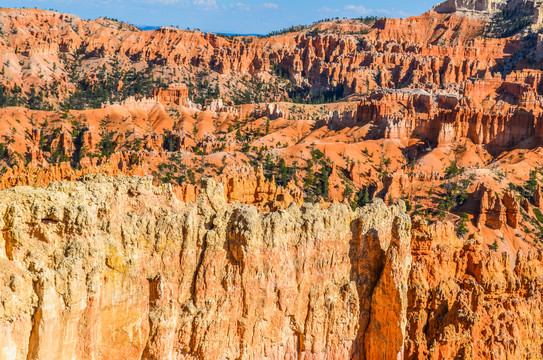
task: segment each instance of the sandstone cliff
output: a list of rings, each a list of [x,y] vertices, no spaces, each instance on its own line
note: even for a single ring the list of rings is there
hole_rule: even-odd
[[[451,13],[464,14],[470,16],[482,18],[489,18],[497,12],[504,8],[508,1],[506,0],[447,0],[441,3],[440,3],[433,7],[433,10],[439,13]]]
[[[92,89],[105,81],[118,83],[115,94],[124,95],[133,91],[127,78],[100,79],[103,69],[146,72],[137,75],[142,78],[151,75],[168,83],[183,83],[192,87],[191,96],[195,95],[201,87],[196,78],[203,78],[208,84],[230,99],[243,90],[266,84],[266,97],[269,101],[287,97],[288,87],[304,91],[335,91],[340,97],[353,93],[364,94],[379,87],[393,88],[415,84],[424,86],[431,84],[438,86],[461,82],[508,59],[522,47],[522,41],[480,38],[483,23],[461,16],[430,13],[407,19],[381,19],[369,25],[361,21],[346,20],[338,24],[348,26],[349,31],[338,31],[312,28],[265,38],[229,39],[208,33],[183,31],[172,28],[161,28],[155,31],[140,31],[129,25],[102,19],[88,21],[69,15],[39,10],[15,10],[3,9],[0,13],[2,26],[0,36],[0,60],[4,65],[0,80],[7,90],[23,89],[19,94],[22,99],[40,91],[46,102],[56,106],[68,98],[75,90]],[[176,94],[157,91],[156,95],[177,101],[189,95],[184,88]],[[247,83],[245,76],[250,77],[253,85]]]
[[[437,223],[429,227],[424,219],[415,219],[413,227],[402,203],[388,208],[380,201],[354,211],[343,205],[332,205],[326,211],[314,205],[294,206],[272,213],[259,213],[255,207],[237,203],[227,204],[221,185],[206,179],[195,203],[179,203],[169,186],[154,187],[150,178],[89,176],[79,181],[54,183],[46,188],[18,187],[1,191],[0,312],[0,352],[4,359],[103,359],[110,358],[185,359],[230,358],[355,359],[542,358],[540,332],[543,324],[540,282],[543,275],[543,260],[540,253],[518,254],[514,261],[510,256],[483,248],[480,238],[458,239],[451,223]]]
[[[406,345],[406,358],[413,359],[539,359],[543,357],[540,333],[543,325],[541,287],[543,276],[543,258],[541,252],[527,254],[519,252],[515,259],[507,254],[489,250],[482,242],[480,236],[474,236],[465,241],[458,241],[450,224],[425,225],[425,221],[415,219],[413,223],[412,240],[413,266],[409,281],[408,338]]]
[[[0,109],[0,277],[0,359],[284,359],[543,359],[542,251],[543,219],[543,148],[543,74],[537,62],[543,53],[542,36],[523,36],[515,26],[511,37],[493,38],[484,29],[513,5],[535,26],[539,24],[540,1],[448,0],[425,15],[403,19],[335,20],[269,37],[224,37],[169,28],[147,31],[106,19],[88,21],[57,12],[0,9],[1,105],[26,105]],[[301,101],[315,102],[314,93],[354,96],[337,103],[312,105],[276,101],[297,95]],[[114,94],[114,103],[72,102],[81,89]],[[171,85],[154,89],[149,83],[128,84],[129,79],[159,78]],[[77,108],[97,107],[93,110],[44,111],[67,100]],[[50,103],[24,102],[32,96]]]
[[[0,351],[4,359],[88,359],[141,358],[146,359],[289,358],[322,359],[326,358],[395,359],[402,355],[407,323],[407,281],[411,264],[410,245],[410,221],[402,204],[387,208],[381,201],[353,212],[345,205],[334,205],[324,211],[313,205],[293,206],[281,211],[261,214],[252,206],[226,203],[221,186],[207,180],[196,202],[179,203],[168,186],[154,187],[150,178],[89,176],[82,181],[55,183],[46,188],[18,187],[2,191],[0,198],[1,245],[0,320]]]

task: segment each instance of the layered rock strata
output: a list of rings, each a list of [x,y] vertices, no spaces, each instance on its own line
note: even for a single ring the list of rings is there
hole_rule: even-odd
[[[102,66],[112,66],[126,71],[152,67],[154,76],[162,78],[167,83],[181,82],[185,73],[194,76],[200,71],[210,74],[212,79],[224,77],[233,85],[232,89],[220,88],[228,93],[242,85],[239,78],[249,75],[259,81],[270,82],[280,74],[299,87],[309,86],[315,90],[343,90],[345,94],[356,93],[363,94],[380,87],[395,88],[411,85],[441,87],[463,82],[503,62],[524,45],[521,41],[498,39],[484,39],[480,37],[484,22],[454,15],[431,13],[405,19],[379,19],[370,27],[362,22],[346,21],[349,31],[328,32],[312,28],[302,31],[267,38],[229,39],[209,33],[183,31],[172,28],[161,28],[155,31],[140,31],[129,25],[102,19],[86,21],[70,15],[38,10],[15,10],[3,9],[0,13],[2,35],[0,39],[1,59],[5,68],[0,79],[8,89],[18,86],[28,93],[31,84],[36,89],[46,89],[55,81],[58,94],[47,94],[48,100],[55,104],[82,84],[92,86]],[[180,87],[154,93],[162,99],[180,104],[188,97],[187,88]],[[67,62],[78,63],[81,79],[75,79]],[[282,92],[269,94],[272,99]]]
[[[500,95],[496,94],[497,89],[483,91],[479,89],[484,85],[470,84],[463,95],[454,92],[430,91],[419,89],[380,90],[375,92],[358,106],[355,125],[363,125],[371,122],[376,125],[376,130],[369,135],[374,138],[402,139],[417,138],[434,147],[451,145],[462,139],[468,139],[479,145],[487,145],[491,148],[501,150],[518,145],[521,141],[534,136],[539,137],[543,135],[542,121],[543,107],[533,88],[524,83],[510,83],[507,89],[502,81],[498,81]],[[486,95],[486,104],[482,104],[478,101],[479,91]],[[533,97],[534,102],[528,102],[529,94]],[[508,99],[509,104],[501,99]]]

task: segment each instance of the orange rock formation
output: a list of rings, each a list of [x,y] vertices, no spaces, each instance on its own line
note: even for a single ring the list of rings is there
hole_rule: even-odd
[[[0,9],[1,104],[16,105],[0,109],[0,280],[0,356],[9,359],[108,359],[112,358],[175,359],[253,358],[332,359],[522,359],[543,357],[541,302],[543,214],[543,81],[541,36],[531,32],[539,25],[539,2],[447,1],[425,14],[405,19],[334,20],[268,37],[226,37],[165,27],[148,32],[108,19],[89,20],[49,11]],[[494,13],[511,6],[535,10],[526,31],[510,37],[494,38],[486,31]],[[105,82],[116,96],[82,104],[82,90],[99,89]],[[102,77],[115,71],[131,75],[111,84]],[[129,84],[130,79],[161,79],[154,91],[148,83]],[[62,103],[75,104],[78,109],[59,110]],[[149,93],[135,94],[134,87]]]

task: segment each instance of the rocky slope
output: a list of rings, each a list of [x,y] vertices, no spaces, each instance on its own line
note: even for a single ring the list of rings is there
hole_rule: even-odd
[[[213,177],[224,184],[229,201],[242,201],[268,210],[287,207],[290,202],[347,202],[353,206],[362,205],[375,196],[391,203],[401,198],[409,202],[411,214],[423,214],[430,220],[445,218],[460,225],[460,214],[468,213],[467,235],[477,232],[483,234],[485,245],[496,245],[514,257],[518,250],[540,247],[539,237],[542,232],[536,188],[543,181],[540,171],[543,154],[540,150],[541,128],[541,103],[538,93],[540,85],[535,72],[513,72],[504,80],[494,77],[467,81],[464,91],[409,89],[379,89],[362,101],[315,105],[284,103],[226,106],[216,100],[203,110],[179,104],[183,96],[176,87],[151,99],[132,99],[95,110],[50,112],[15,108],[0,109],[0,189],[20,185],[45,186],[55,180],[74,180],[86,174],[131,175],[153,175],[157,183],[172,183],[176,196],[183,201],[195,200],[200,177]],[[481,190],[483,186],[493,191],[485,199]],[[515,221],[506,221],[506,212],[515,214]]]
[[[280,211],[260,214],[254,206],[227,203],[221,186],[207,179],[195,203],[179,203],[169,186],[153,187],[151,178],[90,176],[79,181],[54,183],[46,188],[18,187],[0,191],[1,236],[0,351],[4,359],[90,359],[123,358],[161,359],[270,358],[434,359],[451,358],[541,358],[541,299],[542,259],[540,254],[519,254],[515,263],[506,255],[482,249],[480,239],[460,240],[451,223],[429,225],[417,218],[412,226],[403,202],[387,208],[381,200],[355,211],[343,205],[334,205],[325,210],[315,205],[292,206]]]
[[[230,101],[243,102],[248,97],[275,100],[287,97],[305,96],[310,92],[339,97],[355,93],[364,94],[378,87],[401,87],[417,84],[439,86],[461,82],[501,63],[522,46],[521,42],[480,38],[484,23],[461,16],[431,13],[410,19],[348,20],[320,24],[301,30],[264,38],[228,38],[165,27],[155,31],[140,31],[129,25],[102,19],[87,22],[74,16],[39,10],[14,10],[4,9],[0,11],[1,24],[0,39],[1,82],[10,95],[8,103],[23,104],[22,99],[33,98],[28,104],[35,107],[57,106],[66,101],[73,107],[98,106],[92,100],[104,94],[97,89],[103,86],[112,97],[123,99],[132,94],[150,95],[150,85],[158,85],[157,78],[166,83],[184,83],[190,87],[193,99],[222,95]],[[248,95],[239,96],[240,89]],[[142,87],[148,94],[141,94]],[[81,95],[86,101],[79,102]]]
[[[409,278],[408,337],[405,356],[409,359],[448,359],[452,358],[473,359],[538,359],[542,357],[540,330],[543,324],[541,287],[543,258],[541,253],[518,253],[515,261],[508,254],[489,251],[478,236],[464,241],[457,240],[451,224],[438,224],[428,227],[424,221],[415,219],[413,224],[412,239],[413,266]]]
[[[344,205],[335,205],[324,211],[313,205],[291,206],[283,211],[261,214],[252,206],[226,203],[222,188],[208,180],[196,202],[186,204],[177,201],[169,186],[154,187],[150,178],[109,178],[99,175],[76,182],[55,183],[44,189],[18,187],[1,191],[0,210],[2,222],[1,273],[0,351],[4,359],[74,359],[140,358],[147,359],[286,358],[340,358],[393,359],[403,352],[407,321],[407,280],[411,265],[410,244],[410,221],[402,205],[387,208],[381,201],[354,212]]]

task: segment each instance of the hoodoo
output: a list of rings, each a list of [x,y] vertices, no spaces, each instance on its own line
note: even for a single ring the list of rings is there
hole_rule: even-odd
[[[0,360],[115,359],[176,360],[205,359],[417,359],[543,359],[543,253],[543,71],[542,2],[514,0],[446,0],[422,15],[401,18],[353,17],[361,7],[340,1],[329,9],[344,16],[293,27],[259,36],[218,34],[169,26],[140,28],[109,17],[94,19],[39,9],[0,9]],[[202,21],[201,27],[265,25],[287,9],[283,3],[250,4],[211,1],[138,3],[162,22],[182,8],[175,21]],[[227,12],[219,23],[205,24],[219,11]],[[143,23],[135,12],[125,12],[126,20]],[[304,4],[298,13],[312,17],[311,4]],[[79,4],[64,4],[80,16]],[[99,11],[114,16],[116,6]],[[116,4],[128,9],[128,0],[117,0]],[[292,9],[302,6],[301,0],[287,5]],[[32,0],[12,5],[36,6]]]

